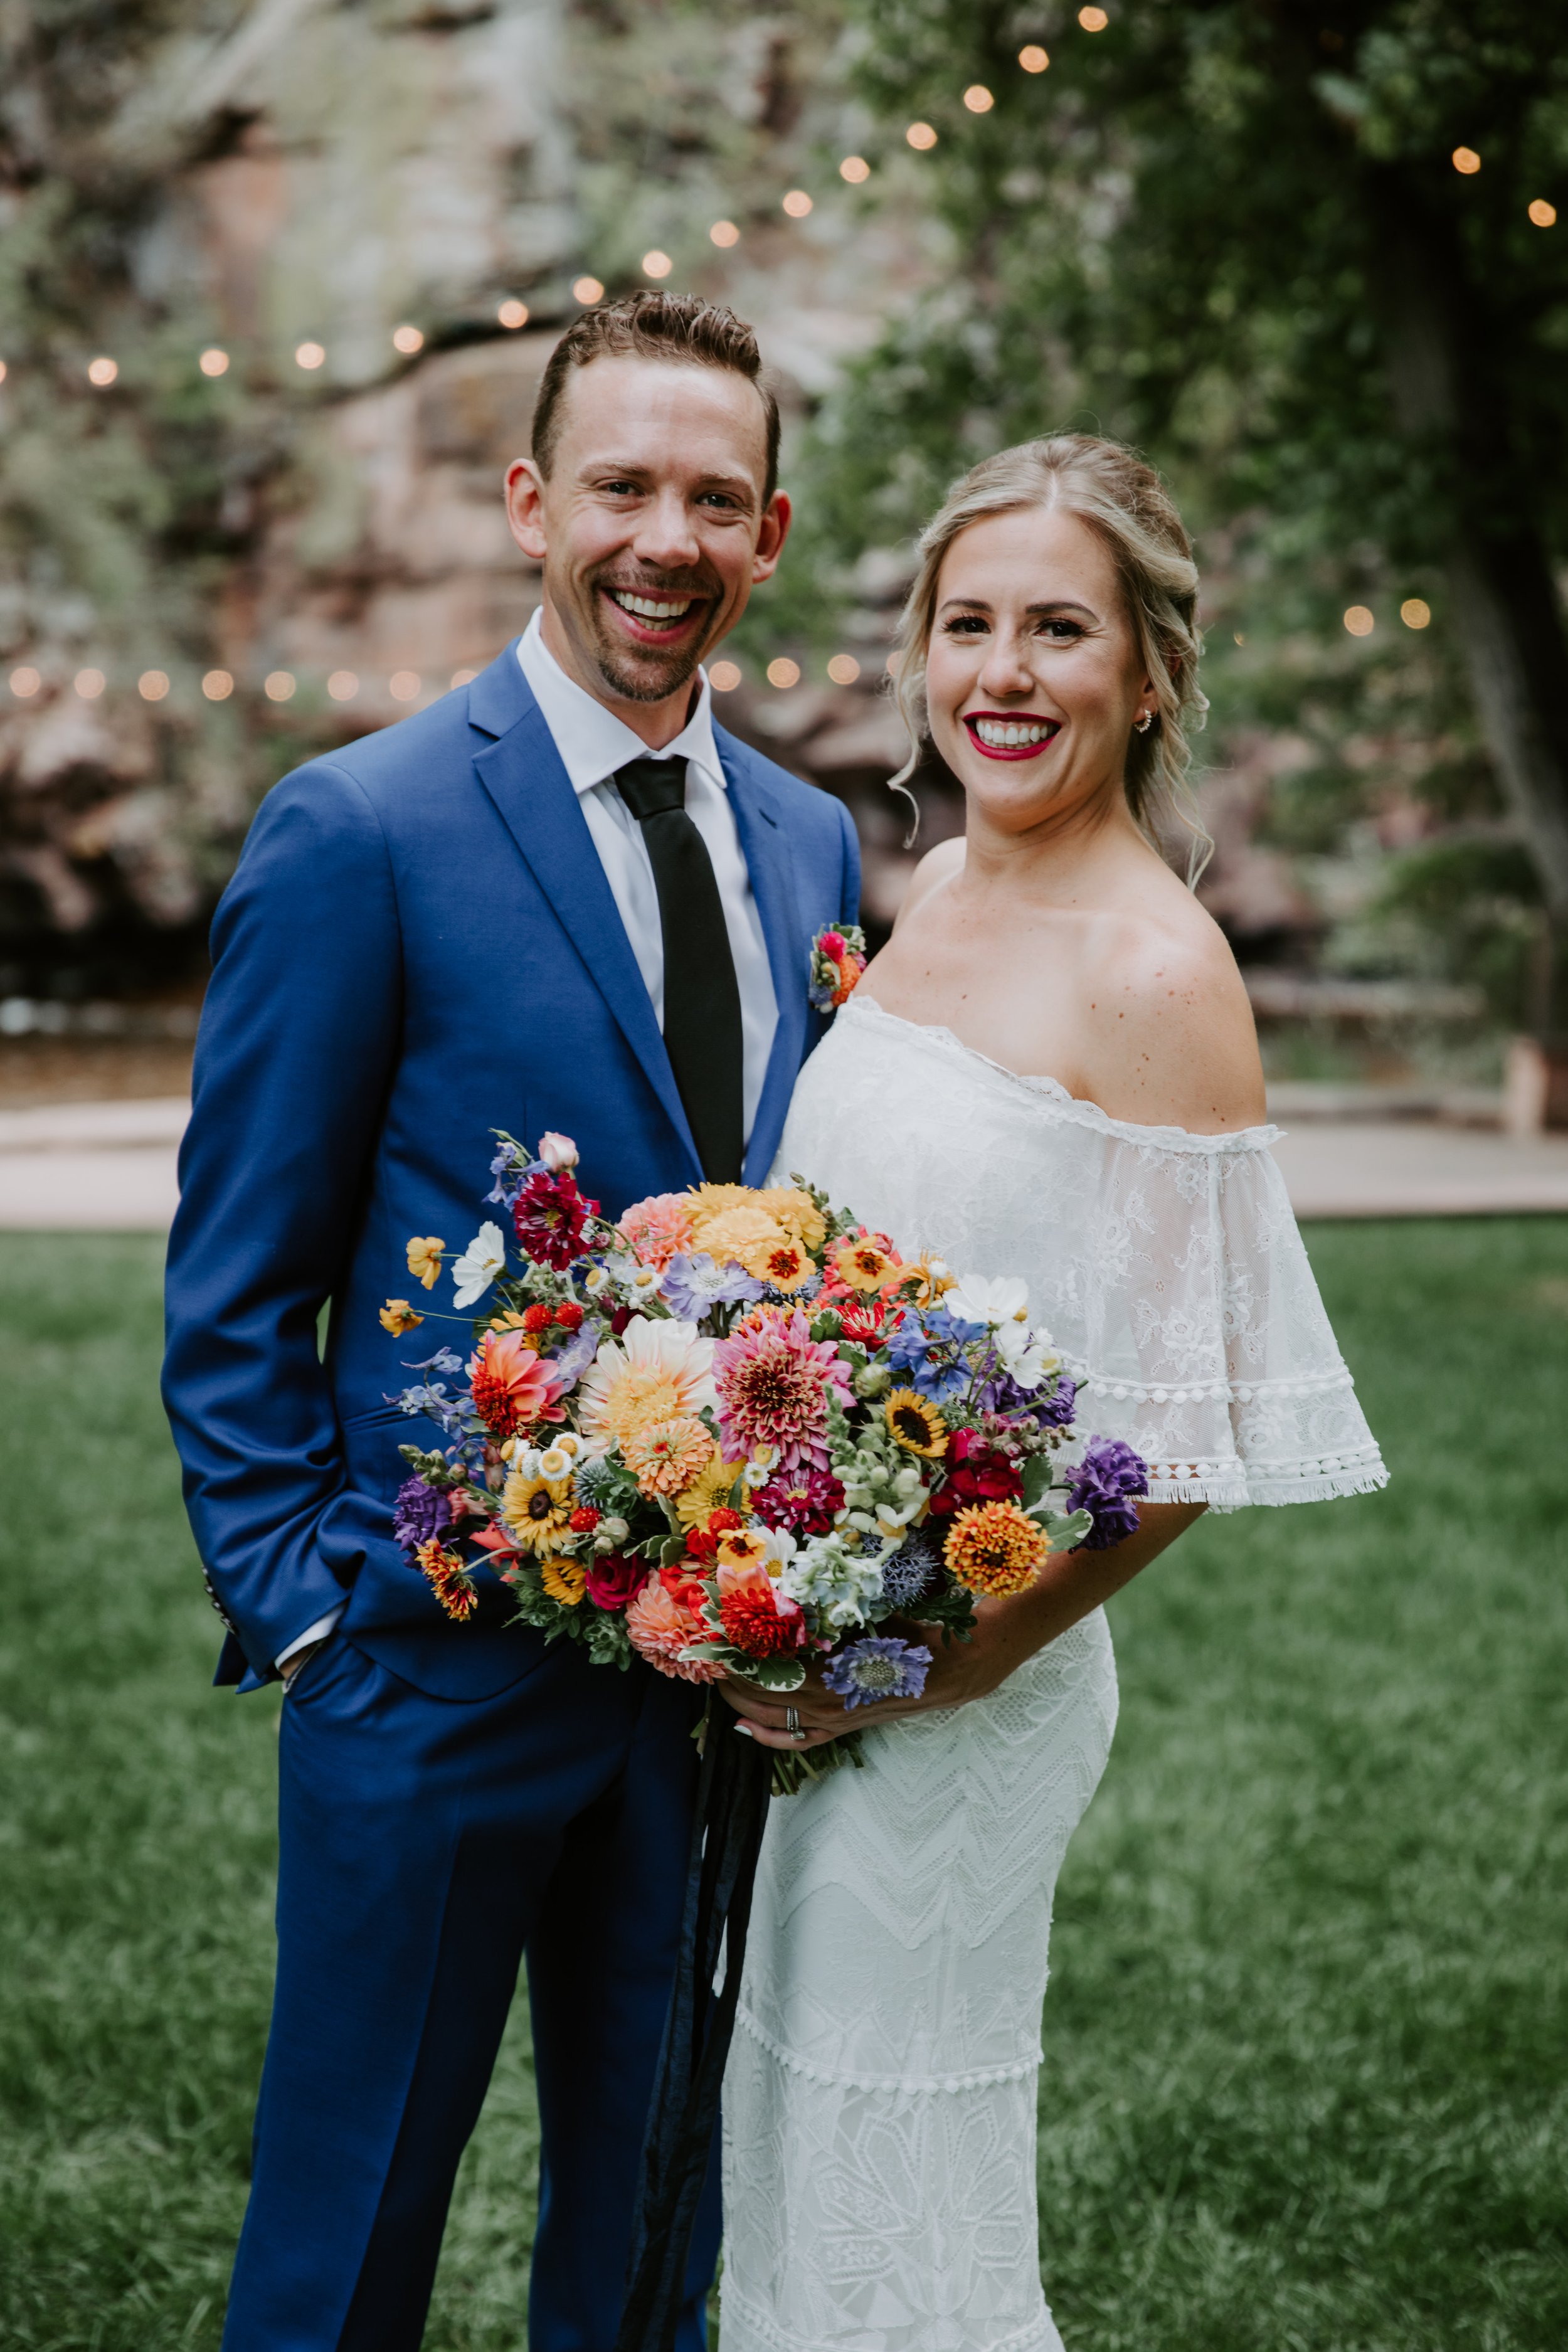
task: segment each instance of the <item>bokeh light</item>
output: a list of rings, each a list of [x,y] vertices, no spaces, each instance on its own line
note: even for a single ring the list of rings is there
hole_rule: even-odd
[[[426,338],[422,331],[415,325],[406,322],[398,325],[393,331],[392,341],[395,349],[403,354],[412,356],[423,349]]]
[[[807,192],[800,189],[793,189],[785,193],[782,200],[782,206],[786,215],[795,219],[804,218],[813,211],[813,199]]]
[[[841,653],[830,657],[826,665],[827,677],[836,684],[845,687],[853,684],[860,676],[860,663],[851,655]]]
[[[780,656],[769,663],[766,671],[767,681],[775,688],[787,689],[798,684],[801,675],[799,664],[786,656]]]
[[[1469,147],[1461,145],[1453,151],[1451,159],[1455,170],[1464,175],[1472,175],[1479,173],[1481,168],[1481,159],[1479,153]]]
[[[0,359],[0,384],[5,381],[7,372],[6,363]]]
[[[23,665],[12,671],[9,681],[12,693],[19,698],[29,698],[39,691],[42,682],[40,672],[31,665]]]
[[[968,110],[975,114],[983,114],[991,110],[994,104],[994,93],[986,87],[978,83],[970,86],[963,91],[963,104]]]
[[[643,255],[641,265],[644,275],[659,281],[669,276],[673,268],[671,257],[661,249],[653,248]]]
[[[77,672],[73,682],[76,694],[83,699],[95,699],[102,695],[106,683],[105,674],[95,667],[86,667]]]
[[[216,379],[226,373],[230,365],[229,354],[220,347],[206,347],[201,353],[198,363],[201,373],[208,378]]]
[[[712,224],[709,232],[710,239],[715,247],[724,249],[731,248],[740,241],[741,232],[739,226],[730,219],[721,219]]]
[[[1370,608],[1361,604],[1355,604],[1346,610],[1342,617],[1344,629],[1352,635],[1359,638],[1370,635],[1374,626],[1374,616]]]
[[[1082,28],[1092,33],[1097,33],[1105,29],[1109,22],[1108,13],[1098,5],[1087,5],[1079,10],[1078,20]]]
[[[1539,227],[1549,227],[1554,225],[1557,219],[1557,209],[1547,200],[1537,198],[1528,205],[1528,216],[1531,223]]]
[[[932,126],[923,121],[915,121],[909,126],[905,133],[906,141],[910,147],[919,152],[928,152],[938,143],[938,134]]]
[[[574,280],[572,289],[574,298],[582,305],[590,306],[603,299],[605,289],[602,281],[590,275],[584,275]]]
[[[389,682],[389,690],[394,699],[402,702],[410,702],[417,698],[421,689],[421,680],[419,675],[407,670],[401,670],[393,675]]]
[[[501,301],[498,307],[497,317],[499,323],[510,331],[520,330],[527,324],[530,314],[528,306],[520,300],[510,298]]]
[[[107,355],[99,355],[89,362],[87,372],[89,382],[97,388],[105,388],[113,384],[117,379],[119,372],[118,362]]]
[[[1026,72],[1036,75],[1042,73],[1049,68],[1049,58],[1047,50],[1039,44],[1026,44],[1018,54],[1018,64]]]
[[[160,702],[169,695],[170,680],[167,674],[159,669],[150,669],[142,674],[138,681],[138,690],[142,698],[150,702]]]
[[[1429,605],[1425,600],[1418,598],[1410,598],[1403,601],[1399,608],[1401,620],[1409,629],[1421,630],[1429,625],[1432,617]]]
[[[473,682],[479,673],[471,668],[459,668],[453,673],[450,683],[454,691]]]
[[[202,690],[206,698],[215,702],[226,700],[233,694],[234,681],[232,675],[226,670],[219,668],[207,671],[202,680]]]
[[[327,692],[334,701],[344,702],[356,698],[359,688],[359,680],[354,673],[341,669],[331,672],[327,680]]]
[[[269,700],[279,703],[291,699],[296,690],[296,680],[293,674],[279,670],[268,674],[264,681],[264,692]]]
[[[722,659],[711,665],[708,673],[710,683],[716,691],[730,692],[738,688],[742,682],[742,673],[739,665],[730,659]]]
[[[839,175],[847,183],[853,185],[863,184],[870,176],[871,166],[866,159],[857,154],[845,157],[838,166]]]
[[[312,372],[319,369],[324,364],[326,354],[324,347],[319,342],[312,340],[307,340],[297,345],[294,355],[296,363],[304,372]]]

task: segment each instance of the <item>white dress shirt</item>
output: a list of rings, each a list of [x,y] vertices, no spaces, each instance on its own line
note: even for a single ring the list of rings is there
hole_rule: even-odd
[[[661,920],[653,868],[641,827],[615,788],[614,774],[633,759],[648,756],[648,746],[607,709],[566,675],[543,643],[541,613],[536,611],[517,647],[519,661],[574,789],[661,1029],[663,1024],[664,964]],[[701,672],[700,695],[687,725],[656,757],[687,760],[685,807],[709,850],[722,904],[741,1001],[743,1061],[743,1127],[750,1140],[776,1028],[777,1006],[764,936],[713,735],[710,686]],[[278,1665],[332,1632],[345,1601],[308,1629],[278,1655]]]
[[[660,1027],[664,1012],[664,962],[661,922],[654,871],[640,823],[632,815],[613,782],[616,772],[634,759],[650,756],[648,746],[603,704],[567,676],[543,643],[541,614],[536,611],[518,646],[518,658],[576,793]],[[710,686],[701,672],[700,694],[686,727],[655,757],[687,761],[685,807],[709,851],[722,904],[741,1003],[743,1061],[743,1130],[749,1141],[773,1042],[777,1008],[766,943],[713,735]]]

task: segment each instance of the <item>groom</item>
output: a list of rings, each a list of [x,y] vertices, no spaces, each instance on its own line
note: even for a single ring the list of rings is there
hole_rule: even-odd
[[[195,1538],[228,1635],[217,1679],[247,1690],[282,1675],[278,1973],[246,2217],[223,2339],[226,2352],[409,2352],[420,2342],[449,2198],[526,1958],[543,2143],[529,2331],[533,2352],[612,2352],[647,2110],[678,1937],[693,1784],[692,1690],[637,1664],[622,1675],[509,1622],[508,1594],[485,1571],[477,1617],[452,1623],[393,1537],[399,1440],[441,1441],[385,1401],[414,1379],[404,1364],[468,1339],[441,1284],[418,1340],[398,1344],[377,1322],[386,1291],[405,1289],[409,1236],[468,1240],[500,1127],[533,1142],[548,1129],[576,1139],[582,1187],[611,1213],[648,1192],[766,1174],[799,1066],[821,1027],[805,996],[813,935],[856,914],[858,858],[847,813],[717,728],[700,665],[778,563],[790,510],[775,482],[778,418],[751,331],[722,308],[650,293],[586,312],[561,340],[542,379],[530,457],[508,472],[508,520],[520,548],[543,564],[543,605],[526,632],[465,689],[285,779],[263,804],[219,911],[169,1265],[166,1391]],[[711,2188],[678,2341],[697,2352],[719,2229]]]

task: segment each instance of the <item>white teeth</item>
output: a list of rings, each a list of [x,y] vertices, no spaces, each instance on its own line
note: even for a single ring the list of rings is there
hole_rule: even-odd
[[[625,610],[637,617],[654,621],[663,621],[683,616],[689,609],[693,599],[689,597],[676,601],[657,601],[627,592],[613,589],[609,592],[616,603]]]
[[[1005,724],[987,719],[976,719],[973,724],[983,744],[992,749],[1008,749],[1034,745],[1049,739],[1057,731],[1053,726],[1040,722],[1013,722]]]

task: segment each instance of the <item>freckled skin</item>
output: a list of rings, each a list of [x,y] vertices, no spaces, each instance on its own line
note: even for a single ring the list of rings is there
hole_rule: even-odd
[[[1032,509],[986,520],[961,534],[943,564],[927,670],[932,739],[966,791],[966,836],[933,850],[918,867],[889,944],[871,963],[863,985],[891,1013],[949,1028],[976,1049],[1020,1073],[1051,1076],[1118,1118],[1209,1134],[1257,1124],[1265,1117],[1263,1083],[1250,1008],[1231,953],[1216,925],[1140,834],[1127,806],[1122,773],[1135,720],[1154,706],[1109,551],[1091,529],[1071,515]],[[977,738],[974,714],[1055,725],[1030,756],[991,757]]]

